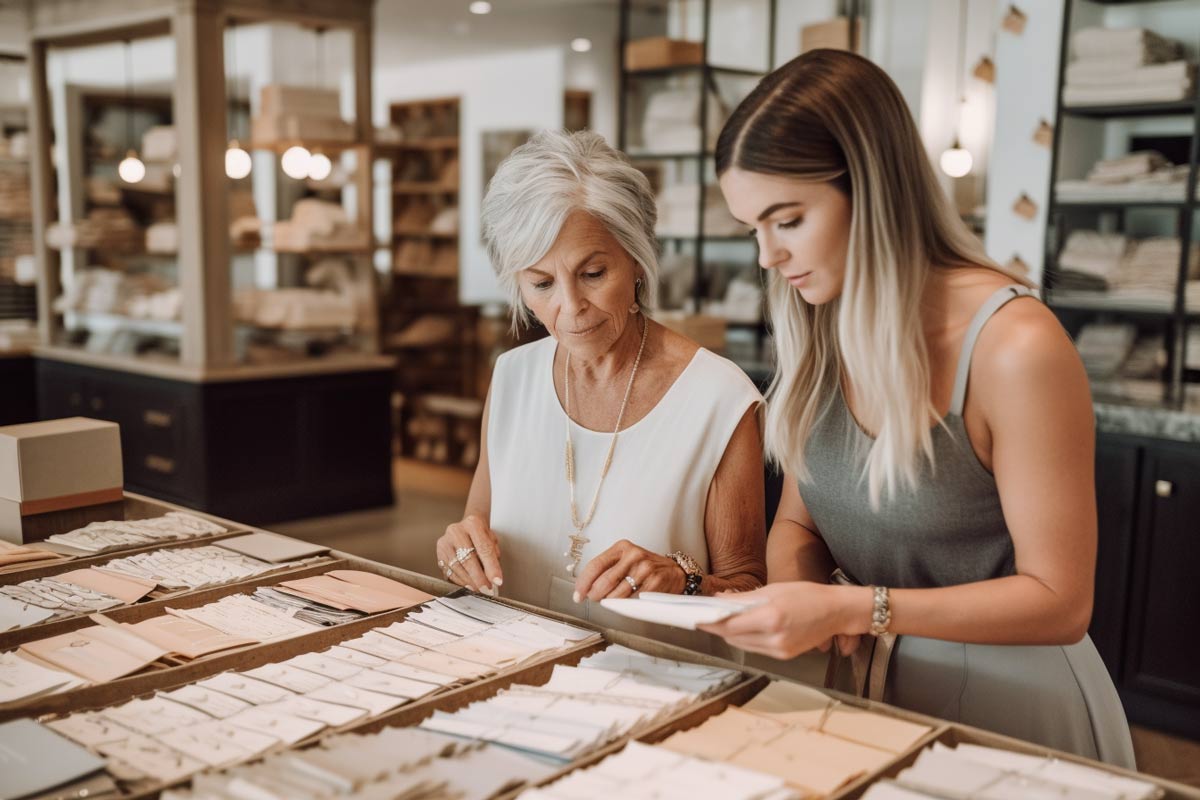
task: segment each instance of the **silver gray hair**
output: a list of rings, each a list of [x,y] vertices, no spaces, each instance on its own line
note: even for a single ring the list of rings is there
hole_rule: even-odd
[[[531,313],[520,297],[518,273],[540,261],[551,249],[570,213],[583,210],[601,222],[640,268],[642,280],[636,289],[636,300],[646,311],[656,307],[658,284],[658,251],[655,229],[657,213],[655,199],[647,177],[594,131],[571,133],[549,130],[538,133],[504,160],[488,185],[481,209],[483,239],[502,288],[508,295],[515,327],[532,323]]]

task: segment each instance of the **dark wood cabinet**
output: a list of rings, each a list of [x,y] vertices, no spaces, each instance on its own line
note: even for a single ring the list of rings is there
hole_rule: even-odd
[[[16,356],[0,355],[0,426],[31,422],[37,420],[36,384],[34,358],[28,355]]]
[[[1200,639],[1194,631],[1200,616],[1200,445],[1118,436],[1100,436],[1097,448],[1097,493],[1100,518],[1095,600],[1091,636],[1118,685],[1130,721],[1194,738],[1200,738]]]
[[[130,490],[256,525],[392,504],[391,474],[390,369],[248,380],[197,382],[172,380],[40,358],[37,368],[41,419],[84,415],[120,424],[126,484]]]

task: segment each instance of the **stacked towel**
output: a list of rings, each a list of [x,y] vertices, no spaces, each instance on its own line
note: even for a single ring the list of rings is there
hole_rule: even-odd
[[[1123,235],[1084,230],[1079,230],[1071,233],[1058,259],[1058,275],[1055,282],[1055,289],[1106,291],[1116,277],[1129,247],[1129,240]]]
[[[642,126],[643,149],[656,152],[694,152],[700,145],[701,133],[700,116],[701,96],[699,86],[659,91],[648,99]],[[728,110],[716,94],[710,92],[707,107],[707,120],[708,142],[704,144],[706,150],[715,147],[716,140],[728,114]]]
[[[1155,237],[1136,242],[1111,287],[1125,295],[1131,291],[1163,293],[1169,296],[1174,296],[1181,255],[1181,241],[1174,237]],[[1187,278],[1200,278],[1200,243],[1192,243],[1190,249]]]
[[[1058,201],[1075,202],[1176,201],[1183,201],[1189,166],[1171,164],[1159,152],[1146,150],[1099,161],[1093,166],[1084,180],[1061,180],[1055,186]]]
[[[700,199],[699,186],[695,184],[677,184],[665,188],[658,196],[658,209],[657,232],[659,236],[677,236],[686,237],[695,236],[698,231],[698,207]],[[704,232],[706,236],[735,236],[745,232],[746,228],[738,223],[729,212],[719,186],[712,184],[705,187],[704,200]]]
[[[1077,106],[1086,105],[1131,104],[1178,101],[1194,96],[1196,65],[1182,59],[1181,45],[1142,28],[1111,29],[1100,27],[1087,27],[1073,34],[1071,46],[1074,59],[1067,67],[1063,98],[1064,104]]]

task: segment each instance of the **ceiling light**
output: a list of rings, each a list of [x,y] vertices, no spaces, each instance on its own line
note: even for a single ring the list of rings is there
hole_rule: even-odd
[[[476,0],[470,3],[468,9],[472,14],[481,15],[489,14],[492,10],[492,4],[484,0]]]
[[[309,164],[308,177],[313,180],[318,181],[323,181],[329,177],[332,171],[332,163],[329,157],[322,153],[314,153]]]
[[[297,145],[289,148],[284,152],[281,158],[281,166],[286,175],[294,179],[304,179],[308,175],[312,157],[311,153],[302,146]]]
[[[138,157],[135,151],[131,149],[127,152],[126,157],[118,164],[118,174],[123,181],[130,184],[136,184],[143,180],[146,174],[146,168],[144,164]]]
[[[251,173],[252,165],[252,159],[248,152],[242,148],[236,139],[230,141],[225,157],[225,170],[228,177],[236,180],[244,178]]]
[[[973,164],[973,158],[968,150],[962,147],[956,138],[951,147],[941,154],[939,162],[941,168],[944,173],[953,178],[960,178],[965,176],[971,171]]]
[[[590,39],[582,37],[572,39],[570,46],[573,51],[580,53],[585,53],[590,51],[592,47],[592,43]]]

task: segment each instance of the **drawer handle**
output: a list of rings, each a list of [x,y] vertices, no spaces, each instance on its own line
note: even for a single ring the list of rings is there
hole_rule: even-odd
[[[1155,492],[1158,497],[1163,498],[1170,498],[1173,494],[1174,487],[1172,481],[1162,480],[1157,480],[1155,484]]]
[[[146,409],[143,414],[144,423],[148,426],[153,427],[168,428],[172,426],[173,422],[173,416],[168,412],[150,409]]]
[[[172,459],[155,455],[148,455],[145,459],[145,466],[151,470],[165,474],[173,474],[175,470],[175,461]]]

